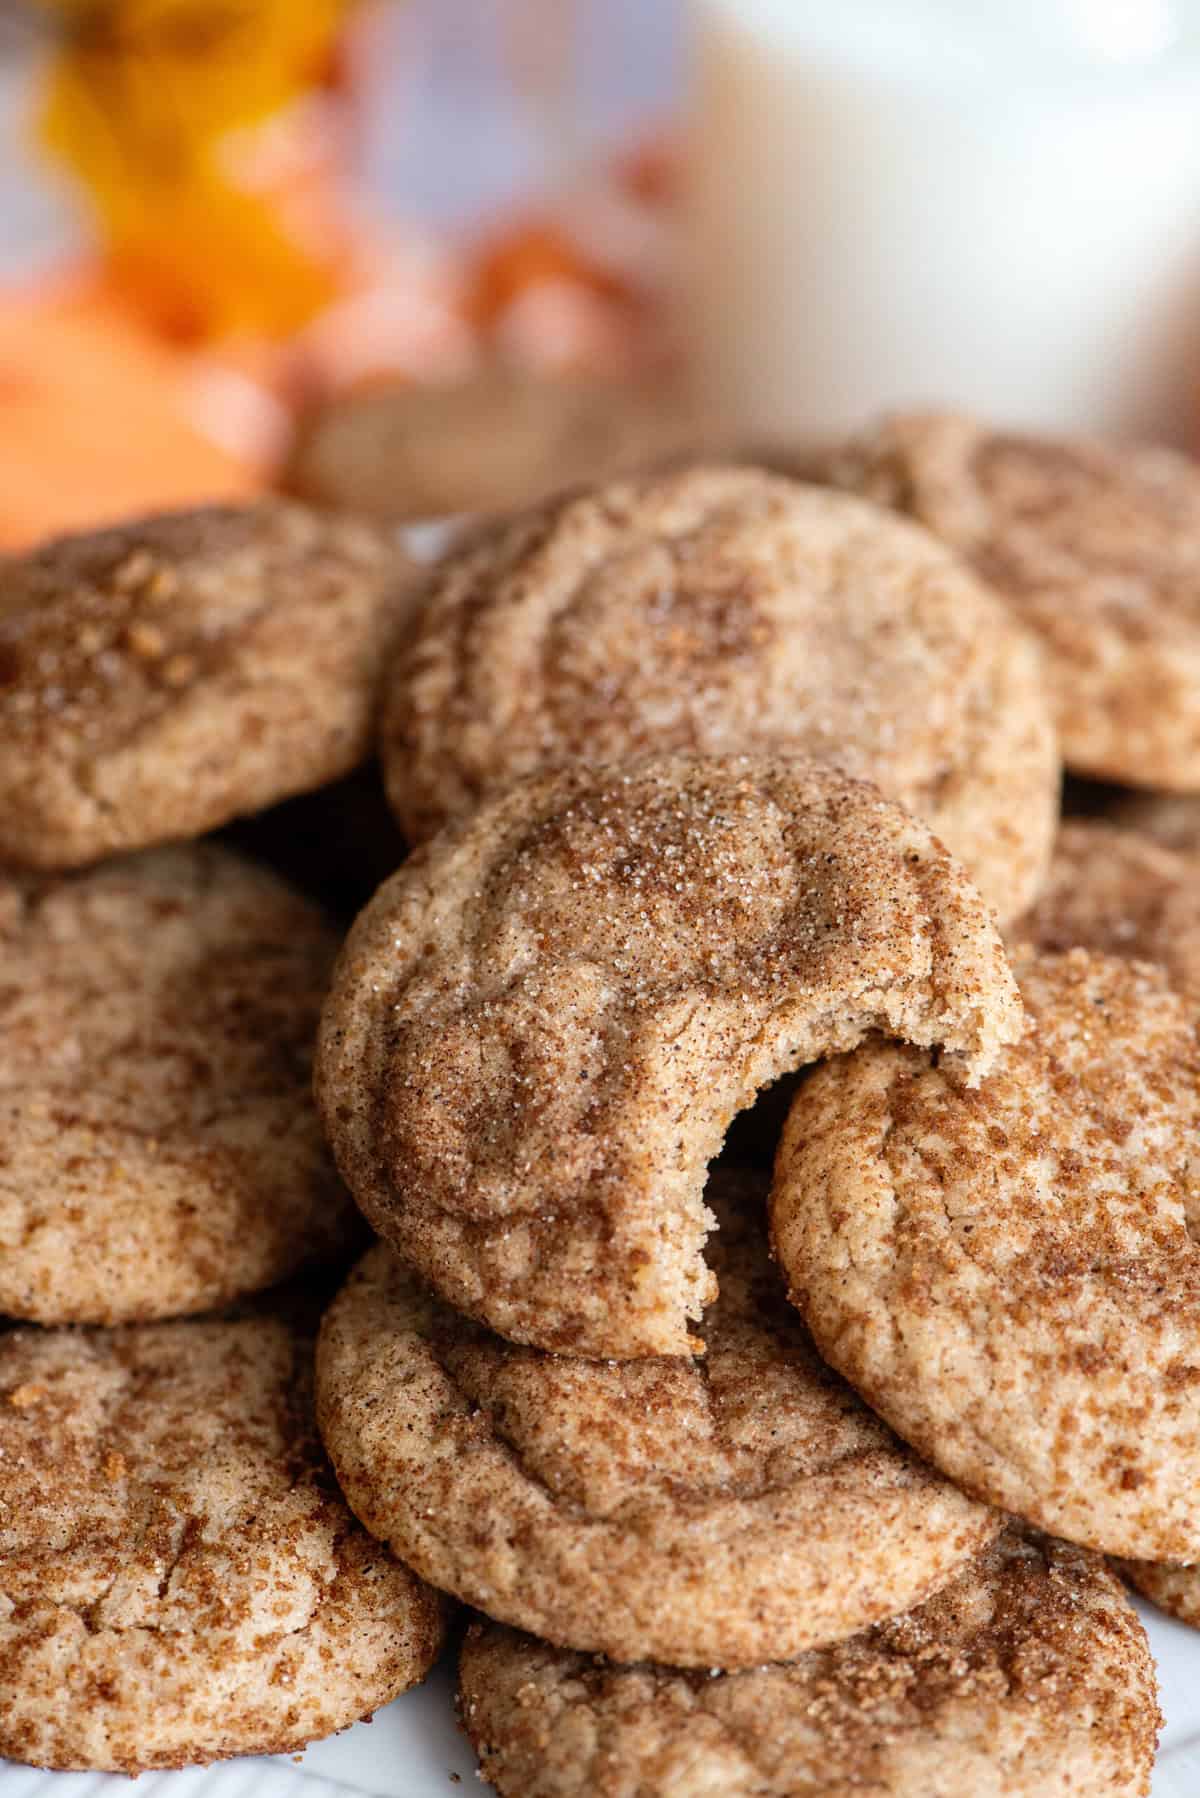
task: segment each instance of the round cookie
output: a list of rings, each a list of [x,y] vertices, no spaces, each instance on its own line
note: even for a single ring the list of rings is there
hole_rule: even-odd
[[[1011,1529],[926,1604],[837,1646],[805,1654],[791,1664],[709,1675],[657,1666],[620,1667],[551,1647],[492,1622],[474,1622],[461,1649],[460,1715],[488,1779],[502,1798],[863,1798],[1086,1798],[1146,1798],[1159,1725],[1153,1661],[1141,1622],[1103,1562],[1079,1549]]]
[[[767,1256],[763,1177],[717,1174],[707,1194],[720,1226],[711,1251],[721,1293],[705,1319],[706,1357],[596,1363],[511,1345],[433,1301],[383,1244],[371,1251],[325,1316],[318,1350],[317,1417],[339,1481],[359,1519],[425,1578],[495,1616],[565,1646],[691,1666],[752,1665],[846,1636],[927,1596],[998,1531],[1001,1521],[917,1460],[819,1359]]]
[[[926,821],[960,859],[1003,918],[1030,904],[1044,872],[1058,813],[1059,763],[1036,645],[973,576],[929,536],[856,500],[745,468],[712,467],[644,478],[565,497],[477,534],[437,568],[386,679],[380,745],[389,796],[409,840],[419,841],[503,780],[552,766],[625,762],[643,753],[797,753],[869,779]]]
[[[192,836],[334,779],[366,758],[372,733],[380,662],[393,634],[410,580],[407,563],[386,535],[363,523],[326,517],[296,505],[270,502],[154,516],[119,527],[59,539],[0,565],[0,861],[46,870],[81,866],[118,852]]]
[[[0,1312],[44,1323],[112,1323],[200,1311],[281,1280],[305,1262],[347,1253],[358,1238],[358,1220],[324,1145],[311,1095],[312,1044],[337,940],[316,909],[267,872],[211,843],[150,851],[75,876],[0,875]]]
[[[1114,1554],[1161,1561],[1200,1556],[1200,1167],[1194,1146],[1200,1121],[1200,1059],[1192,1007],[1171,991],[1162,970],[1075,950],[1060,956],[1018,958],[1017,967],[1029,1021],[1023,1042],[1006,1050],[982,1089],[970,1093],[926,1052],[875,1044],[814,1071],[793,1104],[776,1164],[771,1206],[774,1247],[819,1348],[895,1429],[965,1489],[1065,1537]]]
[[[536,378],[496,366],[471,379],[455,383],[401,382],[383,384],[334,400],[303,423],[285,477],[288,488],[314,504],[347,508],[395,523],[469,513],[508,511],[575,483],[610,478],[621,469],[675,455],[694,439],[698,421],[688,397],[670,388],[574,378]]]
[[[441,1646],[443,1601],[361,1530],[341,1499],[321,1451],[311,1412],[312,1337],[279,1314],[251,1318],[132,1327],[112,1332],[14,1331],[0,1341],[0,1755],[47,1767],[141,1771],[240,1754],[288,1752],[355,1721],[424,1677]]]
[[[1149,1562],[1124,1560],[1118,1563],[1122,1572],[1140,1592],[1160,1609],[1195,1628],[1200,1628],[1200,1566],[1159,1564]]]
[[[1060,828],[1047,881],[1034,907],[1008,933],[1013,944],[1028,942],[1047,952],[1061,952],[1077,946],[1104,954],[1160,963],[1177,991],[1200,993],[1200,867],[1139,833],[1099,821],[1066,820]]]
[[[350,932],[322,1018],[317,1063],[317,1098],[344,1177],[375,1228],[453,1306],[515,1340],[597,1357],[688,1353],[696,1345],[688,1327],[714,1293],[703,1258],[705,1173],[734,1115],[779,1074],[857,1042],[872,1028],[957,1052],[977,1077],[1021,1028],[1016,990],[988,909],[929,830],[862,784],[797,760],[665,757],[614,769],[557,771],[507,788],[416,853],[376,896]]]
[[[966,417],[933,413],[892,416],[853,442],[809,459],[806,472],[914,517],[966,557],[1043,642],[1064,760],[1073,771],[1131,784],[1185,791],[1200,789],[1200,474],[1193,460],[1165,448],[1088,439],[1060,439],[999,431]]]

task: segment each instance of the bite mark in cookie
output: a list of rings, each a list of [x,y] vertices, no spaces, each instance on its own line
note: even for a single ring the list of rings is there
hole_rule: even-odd
[[[613,770],[570,769],[515,784],[424,847],[384,886],[350,933],[322,1019],[317,1072],[318,1101],[342,1172],[373,1225],[450,1304],[515,1340],[579,1354],[686,1354],[696,1345],[690,1327],[714,1292],[701,1250],[711,1220],[702,1200],[706,1171],[733,1116],[779,1074],[857,1042],[873,1028],[944,1049],[975,1079],[1020,1028],[1017,995],[988,908],[930,831],[861,783],[797,760],[664,757]]]

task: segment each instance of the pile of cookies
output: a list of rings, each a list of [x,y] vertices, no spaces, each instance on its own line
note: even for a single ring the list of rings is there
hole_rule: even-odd
[[[161,519],[50,545],[0,573],[0,1312],[0,1753],[50,1767],[138,1769],[297,1747],[370,1711],[425,1676],[461,1601],[461,1720],[502,1798],[805,1798],[825,1794],[1147,1794],[1159,1722],[1152,1657],[1121,1576],[1200,1625],[1200,1050],[1200,470],[1167,453],[1002,436],[955,417],[891,419],[860,440],[767,466],[695,464],[628,477],[478,525],[419,577],[382,529],[287,502]],[[1061,752],[1096,815],[1060,823]],[[313,893],[344,907],[376,889],[344,939]],[[371,792],[373,748],[406,859]]]

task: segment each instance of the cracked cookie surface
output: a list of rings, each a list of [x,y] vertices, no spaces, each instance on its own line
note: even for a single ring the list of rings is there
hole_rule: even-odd
[[[1044,871],[1057,815],[1059,763],[1036,645],[963,565],[929,535],[848,496],[796,484],[758,470],[712,467],[620,483],[564,497],[477,535],[435,571],[385,682],[381,750],[391,800],[411,840],[419,840],[507,778],[569,763],[616,763],[667,751],[804,755],[873,782],[924,820],[958,857],[1003,918],[1031,902]]]
[[[691,1666],[755,1664],[841,1637],[914,1603],[942,1584],[1001,1527],[999,1516],[972,1502],[913,1456],[818,1358],[767,1256],[762,1177],[718,1173],[707,1194],[720,1223],[711,1248],[721,1293],[705,1317],[706,1357],[596,1363],[515,1347],[433,1301],[383,1244],[372,1250],[325,1315],[318,1353],[318,1419],[342,1488],[362,1521],[426,1578],[478,1607],[558,1643],[605,1652],[616,1659],[654,1658]]]
[[[1116,1554],[1156,1561],[1200,1556],[1200,1519],[1194,1499],[1200,1477],[1200,1063],[1193,1007],[1172,991],[1162,970],[1077,951],[1016,961],[1029,1022],[1022,1043],[1007,1049],[983,1087],[972,1093],[918,1050],[873,1044],[812,1072],[791,1109],[777,1160],[771,1202],[773,1240],[792,1293],[821,1350],[897,1431],[969,1491],[1073,1540]]]
[[[0,1753],[41,1766],[134,1772],[239,1754],[286,1752],[347,1725],[423,1677],[441,1645],[443,1601],[361,1530],[341,1499],[316,1437],[311,1394],[311,1337],[280,1315],[233,1321],[194,1321],[93,1332],[15,1330],[0,1338]]]
[[[1148,1793],[1159,1719],[1152,1657],[1141,1623],[1103,1562],[1084,1551],[1011,1529],[927,1603],[835,1647],[806,1653],[792,1663],[729,1673],[688,1673],[660,1666],[621,1667],[552,1647],[492,1622],[473,1623],[461,1654],[460,1712],[485,1774],[503,1798],[861,1798],[1061,1798],[1142,1798]]]
[[[1162,965],[1176,990],[1200,998],[1200,870],[1187,858],[1139,833],[1094,820],[1065,820],[1060,829],[1047,880],[1034,907],[1009,928],[1012,944],[1027,942],[1046,952],[1062,952],[1074,947]]]
[[[1021,1028],[1018,996],[987,906],[930,832],[862,783],[793,759],[662,757],[616,769],[558,771],[510,786],[418,851],[376,896],[350,932],[322,1018],[317,1064],[318,1102],[343,1175],[374,1227],[451,1305],[511,1338],[570,1353],[623,1356],[691,1352],[690,1326],[714,1291],[703,1258],[705,1173],[733,1116],[781,1073],[858,1042],[871,1028],[947,1049],[978,1076]]]
[[[325,1148],[311,1095],[312,1043],[338,940],[318,911],[274,876],[213,843],[146,851],[73,876],[0,875],[0,1312],[44,1323],[111,1323],[199,1311],[280,1280],[309,1260],[348,1253],[357,1239],[357,1217]]]
[[[856,440],[807,459],[806,473],[901,511],[923,524],[965,557],[1042,641],[1064,760],[1073,771],[1131,784],[1189,791],[1200,787],[1200,469],[1190,458],[1161,447],[1000,432],[968,417],[931,413],[890,417]]]
[[[409,587],[409,567],[385,534],[356,521],[321,516],[297,505],[268,502],[163,515],[61,539],[0,564],[0,860],[41,869],[75,868],[128,849],[195,836],[296,793],[323,785],[367,758],[374,721],[378,666],[395,628]]]

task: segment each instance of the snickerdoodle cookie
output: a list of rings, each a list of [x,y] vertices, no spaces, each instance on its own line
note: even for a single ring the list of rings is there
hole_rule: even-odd
[[[0,1337],[0,1752],[41,1766],[136,1771],[238,1754],[288,1751],[347,1725],[424,1677],[441,1644],[443,1601],[360,1529],[339,1495],[316,1435],[311,1398],[312,1338],[280,1314],[233,1321],[180,1322],[100,1332],[18,1330]]]
[[[372,1250],[325,1316],[318,1355],[317,1406],[322,1435],[348,1501],[366,1526],[430,1581],[500,1618],[566,1646],[690,1666],[751,1665],[843,1637],[925,1598],[998,1531],[1001,1521],[916,1459],[819,1359],[767,1256],[763,1177],[720,1173],[706,1194],[720,1224],[710,1249],[721,1292],[705,1319],[706,1357],[595,1363],[513,1346],[433,1301],[383,1244]]]
[[[343,507],[393,522],[430,519],[449,514],[504,511],[531,503],[570,484],[610,478],[622,469],[668,457],[695,440],[700,418],[686,395],[659,382],[645,385],[577,377],[541,378],[497,366],[464,381],[431,383],[406,380],[374,386],[333,401],[302,422],[285,477],[289,489],[315,504]]]
[[[1200,996],[1200,866],[1147,837],[1100,821],[1068,820],[1060,828],[1047,881],[1035,906],[1009,929],[1013,943],[1031,942],[1044,951],[1059,952],[1078,946],[1101,953],[1162,964],[1176,989]]]
[[[318,1100],[344,1176],[374,1226],[449,1303],[513,1339],[590,1355],[683,1354],[696,1346],[688,1326],[716,1291],[703,1259],[705,1173],[733,1116],[780,1073],[856,1043],[872,1028],[954,1052],[977,1077],[1020,1030],[1020,1003],[988,908],[929,830],[865,785],[797,759],[660,757],[616,769],[570,769],[531,778],[501,791],[422,848],[378,893],[349,934],[322,1019],[317,1065]]]
[[[191,836],[335,778],[365,758],[372,733],[380,661],[390,641],[412,577],[398,550],[375,528],[276,502],[148,517],[135,523],[60,539],[0,564],[0,860],[46,870],[80,866],[120,851]]]
[[[1193,1011],[1157,968],[1075,950],[1066,955],[1022,958],[1017,967],[1029,1019],[1023,1042],[1006,1050],[982,1089],[971,1093],[926,1051],[875,1044],[816,1070],[798,1092],[777,1158],[771,1206],[775,1249],[819,1348],[893,1427],[966,1489],[1073,1540],[1118,1554],[1157,1561],[1200,1556],[1200,1208],[1200,1060]]]
[[[436,570],[386,680],[381,752],[390,797],[408,836],[418,841],[504,778],[558,765],[626,761],[639,754],[664,752],[801,754],[872,780],[932,826],[1005,919],[1031,902],[1044,872],[1058,811],[1058,758],[1037,647],[972,574],[929,535],[856,499],[745,468],[709,467],[629,481],[562,498],[475,536]]]
[[[1139,1618],[1102,1562],[1083,1550],[1011,1529],[922,1606],[831,1648],[807,1653],[791,1664],[711,1675],[649,1665],[621,1667],[543,1644],[492,1622],[473,1623],[462,1649],[460,1712],[487,1778],[504,1798],[864,1798],[1142,1798],[1148,1793],[1159,1722],[1153,1660]]]
[[[305,1261],[348,1249],[356,1238],[355,1214],[325,1149],[310,1092],[312,1045],[337,941],[317,911],[272,875],[215,845],[151,850],[78,875],[0,875],[0,1311],[45,1323],[114,1322],[198,1311],[283,1278]]]
[[[1200,467],[1167,448],[1001,432],[969,418],[937,413],[892,416],[857,440],[810,460],[809,473],[905,512],[963,554],[1043,641],[1064,759],[1076,771],[1131,784],[1187,791],[1200,789]]]
[[[1119,1563],[1121,1570],[1137,1589],[1163,1611],[1196,1628],[1200,1628],[1200,1565],[1175,1565],[1126,1560]]]

